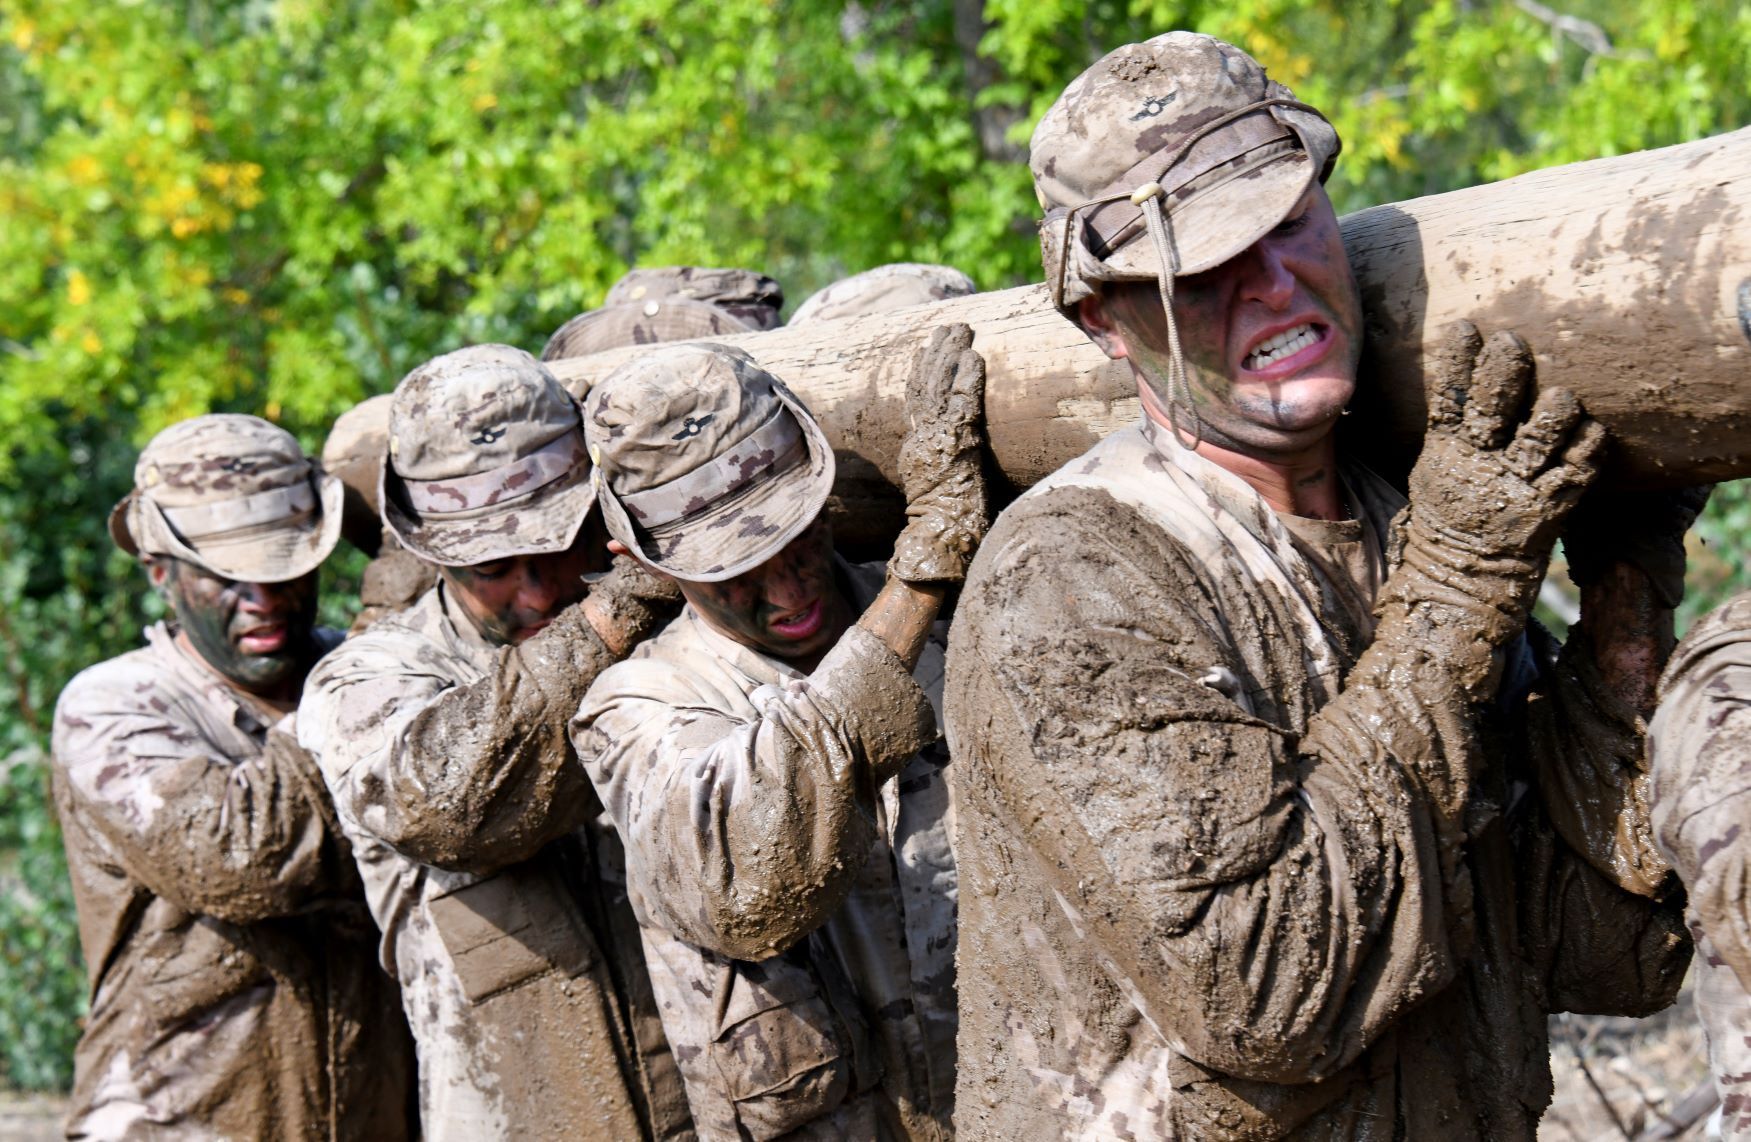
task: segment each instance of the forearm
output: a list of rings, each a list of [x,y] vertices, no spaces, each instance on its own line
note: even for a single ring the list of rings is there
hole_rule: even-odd
[[[916,666],[946,595],[947,587],[943,584],[911,584],[890,574],[877,597],[858,620],[858,625],[882,641],[909,671]]]
[[[1618,699],[1644,717],[1652,717],[1659,678],[1676,642],[1673,609],[1663,605],[1647,573],[1632,564],[1620,562],[1608,565],[1597,579],[1581,589],[1581,618],[1576,630],[1584,634],[1603,683]]]
[[[235,763],[202,755],[151,759],[125,801],[82,799],[81,808],[113,846],[132,875],[162,897],[191,912],[241,923],[296,913],[354,883],[348,851],[334,832],[326,795],[310,759],[287,736],[273,732],[261,757]]]
[[[706,710],[703,695],[673,690],[672,670],[648,660],[634,660],[611,673],[577,722],[577,746],[627,846],[629,875],[656,923],[684,940],[738,959],[762,959],[790,946],[836,910],[867,857],[876,832],[878,788],[937,734],[930,702],[894,654],[866,631],[854,629],[808,678],[760,688],[748,696],[754,715]]]
[[[563,618],[523,646],[503,649],[485,678],[445,691],[394,733],[378,769],[382,775],[380,812],[372,817],[385,842],[408,856],[436,866],[480,872],[528,858],[551,840],[579,826],[597,807],[594,793],[568,742],[567,725],[596,674],[617,659],[587,623]]]

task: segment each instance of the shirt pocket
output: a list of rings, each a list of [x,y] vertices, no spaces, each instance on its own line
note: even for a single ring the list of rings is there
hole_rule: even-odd
[[[477,1003],[550,971],[572,979],[586,974],[599,959],[596,945],[556,869],[544,867],[548,862],[537,858],[429,900],[429,912],[469,1002]]]
[[[881,1074],[849,986],[808,953],[821,951],[819,941],[812,938],[784,955],[762,962],[728,961],[721,963],[715,993],[716,1007],[711,1057],[734,1107],[738,1124],[754,1140],[776,1138],[830,1114],[848,1098],[871,1087]]]

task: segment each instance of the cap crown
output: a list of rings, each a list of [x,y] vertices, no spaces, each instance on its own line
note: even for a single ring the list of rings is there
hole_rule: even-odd
[[[780,383],[739,349],[720,345],[675,345],[617,368],[613,385],[600,385],[589,397],[587,431],[597,463],[618,494],[625,495],[670,482],[728,452],[784,408],[776,394]]]
[[[404,378],[395,391],[390,412],[389,441],[390,464],[396,474],[406,479],[426,481],[453,479],[503,467],[548,444],[581,425],[576,404],[552,373],[529,353],[508,345],[470,346],[427,361]]]
[[[1042,206],[1072,206],[1098,196],[1145,159],[1169,150],[1218,117],[1269,97],[1293,97],[1288,88],[1267,78],[1265,70],[1242,50],[1207,35],[1177,31],[1116,49],[1082,73],[1064,91],[1035,128],[1030,149],[1030,166]]]
[[[668,297],[640,302],[608,305],[576,316],[555,331],[541,353],[544,362],[572,358],[618,348],[752,332],[759,328],[725,309],[709,303],[678,297]]]
[[[668,298],[681,298],[707,303],[726,310],[758,329],[771,329],[781,324],[780,312],[784,302],[783,290],[775,279],[747,269],[674,266],[632,269],[610,288],[603,305],[638,304]]]
[[[239,414],[209,414],[181,422],[159,432],[143,450],[135,466],[135,487],[160,506],[171,509],[212,505],[302,483],[310,478],[312,465],[291,433],[258,417]]]

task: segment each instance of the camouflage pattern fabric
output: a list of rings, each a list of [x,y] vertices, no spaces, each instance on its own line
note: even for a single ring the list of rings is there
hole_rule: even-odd
[[[567,742],[564,720],[610,656],[570,608],[542,633],[517,647],[496,647],[482,639],[439,584],[409,610],[381,619],[318,665],[307,683],[299,736],[320,762],[382,933],[382,962],[399,978],[420,1061],[420,1117],[427,1142],[538,1138],[685,1138],[691,1136],[684,1098],[647,986],[635,921],[626,902],[618,844]]]
[[[1029,152],[1037,197],[1046,213],[1041,228],[1043,260],[1054,303],[1065,310],[1098,291],[1103,280],[1155,280],[1160,271],[1187,276],[1221,264],[1247,248],[1286,215],[1316,178],[1327,177],[1340,147],[1336,132],[1317,111],[1299,104],[1244,51],[1208,36],[1178,30],[1114,50],[1073,80],[1036,126]],[[1165,266],[1143,217],[1158,202],[1164,215],[1170,265]]]
[[[688,581],[723,581],[771,559],[817,518],[831,492],[836,464],[827,437],[803,404],[779,381],[737,348],[708,344],[664,346],[618,367],[591,390],[586,403],[586,439],[599,472],[600,506],[609,532],[659,570]]]
[[[675,297],[609,305],[577,315],[554,332],[541,352],[543,362],[580,357],[612,349],[755,332],[761,328],[726,310],[704,302]]]
[[[737,318],[755,330],[770,330],[782,324],[781,314],[784,298],[782,289],[773,278],[745,269],[673,266],[635,269],[623,276],[607,293],[603,305],[643,305],[649,302],[677,299],[706,303]]]
[[[571,546],[595,499],[577,404],[546,367],[523,350],[504,345],[476,345],[439,356],[411,371],[396,387],[390,409],[387,448],[380,471],[379,500],[384,522],[403,546],[428,562],[455,567],[515,556],[563,551]]]
[[[142,451],[135,465],[135,487],[112,511],[108,525],[113,539],[127,553],[180,558],[218,577],[266,584],[300,578],[321,564],[339,540],[345,492],[340,482],[312,463],[289,432],[259,418],[236,414],[213,414],[182,421],[158,433]]]
[[[1751,977],[1751,899],[1746,896],[1751,849],[1745,826],[1751,815],[1751,593],[1738,596],[1696,624],[1675,651],[1661,684],[1661,699],[1647,735],[1654,792],[1652,813],[1656,838],[1688,889],[1687,918],[1698,949],[1694,993],[1697,1012],[1707,1034],[1711,1066],[1720,1098],[1719,1128],[1722,1138],[1751,1139]]]
[[[949,266],[919,263],[895,263],[879,266],[832,283],[803,301],[791,318],[791,326],[889,311],[975,293],[978,288],[964,272]]]
[[[66,846],[91,986],[90,1012],[77,1050],[68,1137],[109,1140],[316,1139],[395,1142],[406,1137],[413,1063],[395,989],[373,959],[375,936],[347,847],[331,825],[331,811],[314,762],[290,738],[291,723],[229,686],[176,642],[162,623],[147,630],[147,646],[81,672],[63,691],[55,714],[53,788]],[[333,631],[316,632],[324,649],[339,640]]]
[[[1369,633],[1342,597],[1377,590],[1372,573],[1347,586],[1320,581],[1366,560],[1312,557],[1249,486],[1200,457],[1140,428],[1119,431],[1022,497],[1001,516],[974,561],[954,624],[946,701],[962,884],[957,1128],[973,1137],[1258,1139],[1531,1139],[1550,1094],[1546,1018],[1554,1010],[1649,1012],[1671,1001],[1688,958],[1674,905],[1646,895],[1662,870],[1630,869],[1569,844],[1546,812],[1558,772],[1590,790],[1584,831],[1614,837],[1614,822],[1638,814],[1635,721],[1568,648],[1559,656],[1540,639],[1518,652],[1512,692],[1531,691],[1496,728],[1514,750],[1481,764],[1463,849],[1442,851],[1436,824],[1392,746],[1427,732],[1387,694],[1343,685]],[[1347,470],[1350,507],[1389,554],[1398,495],[1363,470]],[[1616,736],[1612,752],[1571,732],[1582,705]]]
[[[599,676],[572,728],[579,752],[627,846],[630,891],[643,928],[654,987],[703,1138],[945,1138],[951,1130],[955,1022],[956,873],[949,841],[954,821],[934,712],[943,666],[940,630],[911,674],[877,638],[854,626],[810,676],[725,638],[689,609],[660,635]],[[840,568],[856,606],[867,606],[885,579],[880,564]]]

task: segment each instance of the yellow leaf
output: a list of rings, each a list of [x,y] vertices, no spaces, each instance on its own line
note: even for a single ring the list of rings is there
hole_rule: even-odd
[[[92,330],[87,329],[83,333],[81,339],[81,348],[85,353],[94,355],[102,350],[102,342]]]
[[[89,303],[92,295],[92,289],[89,281],[82,271],[75,269],[69,273],[67,280],[67,293],[69,305],[80,307]]]
[[[283,412],[281,402],[277,400],[269,400],[266,404],[263,410],[264,417],[270,421],[278,422]]]
[[[495,108],[498,104],[497,96],[489,91],[476,96],[473,102],[473,107],[476,112],[483,112]]]
[[[12,29],[11,41],[17,50],[21,52],[29,52],[35,41],[36,26],[33,21],[21,18],[17,21]]]
[[[96,159],[87,153],[76,156],[67,163],[68,178],[76,185],[89,186],[98,182],[102,175],[102,168]]]
[[[247,304],[250,300],[250,295],[248,291],[237,287],[228,287],[222,292],[225,299],[235,305],[241,306]]]

